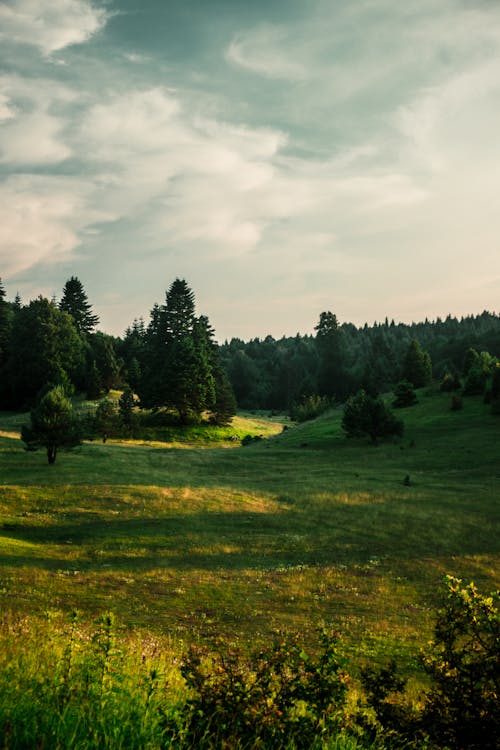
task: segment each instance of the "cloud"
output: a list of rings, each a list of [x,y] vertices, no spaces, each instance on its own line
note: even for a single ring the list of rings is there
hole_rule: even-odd
[[[89,186],[82,181],[70,178],[29,175],[12,176],[0,185],[0,202],[2,206],[2,229],[0,241],[0,257],[3,274],[7,276],[16,274],[35,266],[41,262],[55,264],[69,257],[80,244],[79,234],[87,225],[109,219],[103,212],[88,207]]]
[[[95,7],[89,0],[15,0],[12,4],[0,4],[0,38],[6,39],[38,47],[45,56],[71,45],[86,42],[105,26],[109,14],[103,9]]]
[[[287,28],[265,24],[251,30],[238,33],[230,43],[225,53],[226,60],[231,63],[247,70],[270,78],[301,81],[307,77],[307,72],[304,66],[293,57],[290,49]]]
[[[65,141],[63,132],[68,120],[60,113],[55,115],[52,109],[60,109],[73,101],[76,95],[66,87],[46,79],[28,79],[13,75],[0,77],[0,163],[12,166],[41,166],[57,164],[71,156],[72,151]]]

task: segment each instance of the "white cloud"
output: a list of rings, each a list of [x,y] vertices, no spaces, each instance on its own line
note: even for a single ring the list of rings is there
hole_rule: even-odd
[[[95,7],[90,0],[15,0],[10,4],[0,4],[0,37],[38,47],[45,56],[71,45],[85,42],[105,26],[107,14],[104,9]]]
[[[225,56],[228,61],[238,66],[255,73],[271,78],[290,80],[304,80],[307,76],[307,70],[293,55],[290,49],[287,29],[283,27],[265,24],[251,30],[240,33],[234,37],[226,51]]]
[[[100,211],[88,207],[89,186],[78,180],[66,178],[55,178],[31,175],[11,177],[0,185],[0,203],[2,207],[2,231],[0,235],[0,264],[5,276],[13,275],[30,268],[41,262],[54,264],[69,257],[80,244],[79,233],[88,224],[111,219]]]
[[[0,118],[0,163],[17,166],[42,166],[56,164],[68,158],[72,152],[63,135],[67,119],[61,114],[55,115],[52,110],[57,106],[63,106],[73,101],[76,95],[66,87],[44,79],[24,79],[18,76],[3,76],[0,80],[0,116],[3,109],[6,116]]]

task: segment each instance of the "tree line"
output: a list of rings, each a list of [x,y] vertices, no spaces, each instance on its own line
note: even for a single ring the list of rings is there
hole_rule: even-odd
[[[358,327],[350,323],[340,323],[332,311],[321,312],[314,334],[275,339],[271,336],[244,341],[237,337],[218,345],[208,317],[195,315],[195,296],[185,280],[175,279],[166,292],[163,304],[153,304],[147,324],[142,317],[133,321],[120,338],[95,329],[99,322],[80,280],[73,276],[65,283],[60,301],[40,297],[23,305],[18,296],[10,303],[0,280],[0,407],[11,409],[32,406],[48,386],[61,385],[68,396],[77,391],[97,400],[113,388],[131,388],[144,408],[164,411],[181,423],[195,421],[208,414],[214,423],[226,424],[237,409],[289,411],[297,418],[313,416],[334,401],[342,403],[361,389],[372,398],[406,380],[416,389],[430,382],[431,376],[444,382],[451,391],[458,383],[470,394],[497,387],[492,380],[500,354],[500,316],[486,311],[479,315],[407,324],[386,321]]]

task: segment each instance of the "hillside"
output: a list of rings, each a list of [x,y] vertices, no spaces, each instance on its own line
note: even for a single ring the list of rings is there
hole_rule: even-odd
[[[356,650],[406,654],[409,660],[429,627],[429,610],[445,572],[474,580],[488,590],[498,585],[498,499],[500,422],[477,397],[466,399],[463,411],[450,412],[448,395],[420,392],[419,405],[399,411],[406,425],[404,438],[373,446],[363,440],[347,441],[341,433],[339,410],[249,446],[204,448],[124,443],[87,443],[80,450],[62,455],[56,466],[47,466],[42,453],[25,453],[18,438],[0,437],[2,554],[0,601],[3,609],[37,616],[48,609],[80,609],[86,617],[111,609],[124,625],[146,627],[156,632],[202,640],[217,633],[244,643],[264,639],[274,627],[283,626],[312,634],[320,621],[331,622],[356,643]],[[10,430],[16,418],[1,420],[0,427]]]

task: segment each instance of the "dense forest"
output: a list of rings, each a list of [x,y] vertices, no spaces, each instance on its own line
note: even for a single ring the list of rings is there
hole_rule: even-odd
[[[68,394],[81,392],[96,400],[113,388],[130,387],[144,408],[170,410],[182,424],[194,420],[208,412],[215,423],[225,424],[237,407],[249,410],[297,411],[305,403],[320,405],[342,402],[361,388],[373,395],[392,389],[402,379],[419,388],[435,378],[452,388],[463,384],[465,393],[482,393],[491,382],[500,353],[500,316],[486,311],[478,315],[406,324],[386,321],[360,327],[339,321],[333,312],[321,312],[314,334],[275,339],[271,336],[244,341],[236,338],[218,345],[208,317],[195,315],[195,297],[185,280],[175,279],[166,292],[163,304],[153,304],[147,324],[142,318],[134,321],[119,338],[97,330],[98,321],[80,279],[72,277],[66,282],[59,302],[41,296],[24,305],[18,296],[9,302],[0,280],[0,405],[7,409],[31,406],[47,387],[61,384]]]

